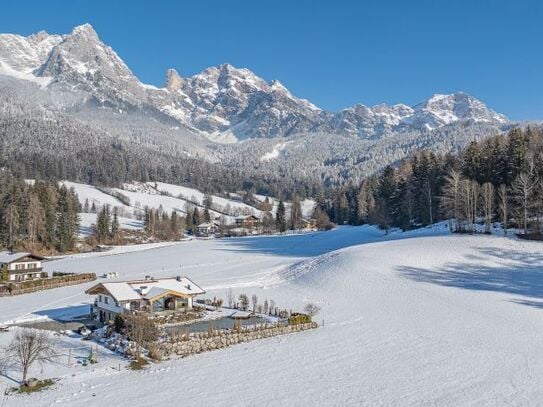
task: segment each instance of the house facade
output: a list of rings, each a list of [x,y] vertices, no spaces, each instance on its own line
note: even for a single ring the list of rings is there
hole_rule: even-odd
[[[239,216],[235,218],[235,224],[237,227],[241,227],[251,229],[256,227],[259,226],[260,222],[260,218],[254,215],[249,215],[245,216]]]
[[[22,252],[0,251],[0,271],[3,279],[13,282],[19,282],[44,278],[48,278],[48,273],[43,271],[42,264],[45,258],[28,252]]]
[[[206,223],[203,223],[197,226],[197,231],[198,235],[203,236],[209,236],[214,234],[218,231],[219,227],[219,224],[215,222],[210,222]]]
[[[101,322],[113,321],[116,315],[124,313],[143,312],[151,314],[163,312],[191,309],[193,304],[193,297],[206,292],[185,276],[171,278],[136,280],[132,281],[100,283],[85,291],[88,295],[95,295],[95,301],[91,308],[91,312],[95,318]]]

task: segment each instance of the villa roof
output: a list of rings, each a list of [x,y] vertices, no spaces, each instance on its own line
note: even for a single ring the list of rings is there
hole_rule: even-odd
[[[192,296],[205,293],[203,289],[186,277],[175,277],[169,278],[141,280],[118,282],[110,282],[97,284],[86,291],[87,294],[96,294],[103,290],[107,291],[116,301],[125,301],[146,299],[150,299],[163,294],[167,292],[171,292],[187,296]]]
[[[257,220],[261,219],[257,216],[253,214],[249,214],[251,215],[243,215],[235,217],[236,220],[245,220],[252,219]]]
[[[5,264],[16,262],[16,261],[26,257],[32,257],[38,260],[44,260],[45,258],[41,256],[35,255],[29,252],[18,252],[4,251],[0,251],[0,263]]]
[[[197,226],[199,228],[206,228],[216,226],[218,226],[218,224],[214,222],[207,223],[206,221],[206,223],[202,223]]]

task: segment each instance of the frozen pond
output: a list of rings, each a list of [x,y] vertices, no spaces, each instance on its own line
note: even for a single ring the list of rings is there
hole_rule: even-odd
[[[264,318],[256,316],[252,316],[247,319],[235,319],[228,317],[224,317],[217,319],[196,321],[192,323],[165,327],[165,329],[168,333],[181,334],[185,333],[188,329],[189,332],[207,332],[211,325],[215,330],[228,329],[232,329],[237,321],[242,327],[244,326],[249,326],[258,324],[271,323]]]

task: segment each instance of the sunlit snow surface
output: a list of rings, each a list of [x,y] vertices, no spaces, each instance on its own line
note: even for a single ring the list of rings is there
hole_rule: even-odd
[[[538,405],[543,396],[543,323],[543,257],[540,244],[495,236],[452,236],[441,226],[407,233],[394,232],[388,235],[372,227],[342,227],[333,231],[282,237],[261,237],[205,241],[197,240],[125,253],[120,248],[111,254],[101,253],[94,256],[75,256],[46,263],[47,270],[73,271],[118,272],[120,279],[186,274],[212,295],[224,296],[229,286],[236,293],[256,294],[261,302],[272,299],[280,306],[299,310],[308,301],[315,301],[323,308],[317,319],[325,325],[316,330],[249,343],[180,360],[165,361],[142,372],[111,369],[126,362],[104,351],[99,364],[92,368],[57,366],[45,368],[44,375],[61,378],[55,388],[34,396],[12,396],[7,405],[36,406],[142,405],[297,406],[361,406],[465,406]],[[4,320],[68,313],[69,307],[93,300],[82,293],[88,284],[0,300]],[[65,339],[65,346],[82,346],[80,341]],[[13,385],[4,377],[0,377],[0,386]],[[0,342],[9,341],[10,333],[0,335]]]

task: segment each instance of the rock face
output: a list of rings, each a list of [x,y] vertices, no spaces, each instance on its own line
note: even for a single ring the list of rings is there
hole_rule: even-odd
[[[97,34],[88,23],[74,28],[68,35],[50,35],[44,32],[26,37],[10,34],[0,34],[0,73],[47,84],[50,89],[85,93],[83,100],[97,103],[102,107],[143,109],[160,112],[188,128],[196,131],[214,141],[231,142],[245,139],[286,137],[299,134],[331,133],[368,139],[376,139],[403,132],[433,130],[458,122],[486,124],[500,126],[507,123],[506,117],[493,111],[482,102],[467,94],[435,95],[415,106],[381,104],[371,107],[358,104],[338,112],[328,112],[320,109],[308,101],[294,96],[278,81],[266,81],[247,69],[240,69],[227,64],[209,68],[191,77],[183,78],[173,69],[167,71],[167,80],[164,89],[142,84],[117,54],[100,40]]]
[[[176,92],[180,90],[183,84],[183,80],[180,75],[179,75],[175,69],[169,69],[167,72],[167,76],[166,89],[170,91],[171,92]]]

